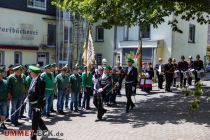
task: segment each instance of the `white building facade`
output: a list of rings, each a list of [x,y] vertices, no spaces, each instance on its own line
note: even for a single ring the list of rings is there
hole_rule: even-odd
[[[207,45],[208,47],[207,43],[208,25],[201,25],[195,21],[182,21],[179,17],[175,17],[179,20],[178,27],[183,31],[182,35],[181,33],[173,32],[170,25],[168,25],[168,21],[174,19],[173,15],[165,18],[165,22],[158,26],[158,28],[154,28],[149,24],[147,31],[142,33],[143,43],[143,48],[142,52],[143,58],[143,62],[152,62],[153,64],[157,63],[158,58],[162,57],[165,64],[169,57],[175,58],[178,62],[182,54],[187,58],[191,55],[194,59],[197,54],[201,54],[200,55],[203,60],[206,55]],[[96,60],[100,63],[100,58],[107,58],[109,65],[115,65],[116,61],[120,61],[122,65],[126,65],[126,56],[131,53],[135,54],[139,44],[139,33],[140,29],[137,26],[129,28],[125,26],[126,27],[114,27],[109,30],[103,30],[102,32],[103,27],[97,26],[101,24],[99,23],[94,25],[94,31],[95,41],[94,45],[96,51]],[[100,42],[97,41],[97,38],[101,38]],[[102,28],[99,31],[98,28]],[[97,56],[100,55],[100,57]]]
[[[8,67],[10,64],[15,65],[22,65],[35,64],[39,63],[41,67],[47,64],[55,62],[56,58],[55,59],[56,39],[56,21],[55,16],[51,15],[47,13],[48,7],[46,1],[41,2],[37,6],[36,0],[32,3],[29,3],[29,1],[24,1],[25,3],[20,6],[18,1],[14,2],[14,7],[10,7],[11,2],[9,6],[9,1],[2,4],[0,4],[0,20],[1,18],[0,25],[0,65],[5,65]]]

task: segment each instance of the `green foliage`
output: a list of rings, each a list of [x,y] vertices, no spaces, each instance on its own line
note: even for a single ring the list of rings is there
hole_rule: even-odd
[[[190,107],[190,111],[193,112],[197,110],[199,108],[200,104],[200,99],[203,94],[203,89],[202,85],[203,85],[201,81],[200,80],[197,84],[196,90],[190,90],[186,88],[183,88],[182,91],[183,95],[188,96],[189,96],[189,95],[194,97],[194,101],[191,103]]]
[[[209,0],[181,0],[177,1],[167,0],[140,0],[136,1],[130,0],[52,0],[52,4],[63,9],[67,11],[70,10],[77,12],[83,17],[91,23],[97,22],[99,20],[103,20],[102,25],[106,28],[110,28],[115,25],[118,26],[122,26],[126,25],[130,26],[135,25],[140,25],[142,31],[146,27],[151,24],[155,28],[157,28],[159,24],[165,22],[165,17],[172,15],[176,17],[171,21],[169,21],[173,31],[182,32],[177,26],[178,22],[176,18],[178,15],[184,20],[188,21],[193,19],[197,20],[201,24],[210,23],[208,15],[210,15],[210,4]]]

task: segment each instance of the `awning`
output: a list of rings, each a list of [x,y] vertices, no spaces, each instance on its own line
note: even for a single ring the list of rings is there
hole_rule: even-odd
[[[123,41],[119,42],[119,48],[138,48],[139,44],[139,41]],[[157,48],[158,46],[158,40],[153,41],[151,40],[143,40],[142,43],[143,41],[142,45],[144,45],[141,47],[146,48]]]
[[[0,49],[6,49],[19,50],[38,50],[39,48],[40,47],[30,46],[25,46],[11,45],[0,45]]]

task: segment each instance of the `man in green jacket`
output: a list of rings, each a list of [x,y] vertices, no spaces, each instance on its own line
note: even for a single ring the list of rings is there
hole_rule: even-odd
[[[78,68],[75,66],[73,69],[73,73],[70,77],[69,79],[70,83],[71,95],[71,99],[70,108],[73,112],[73,108],[74,106],[76,113],[78,110],[78,105],[79,97],[81,86],[81,78],[79,74],[78,73]]]
[[[57,109],[58,113],[63,114],[64,114],[63,110],[64,104],[64,98],[67,93],[68,93],[69,79],[67,73],[68,69],[67,67],[63,67],[60,74],[57,75],[55,79],[57,92],[57,98],[58,96],[57,105]]]
[[[45,116],[50,117],[50,110],[52,106],[53,98],[55,91],[55,79],[52,73],[51,72],[50,67],[51,69],[51,65],[49,64],[50,65],[46,65],[45,68],[45,72],[41,74],[41,78],[45,81],[46,84],[45,89],[45,97],[46,103],[44,109],[44,115],[47,115]]]
[[[87,109],[85,110],[90,110],[90,96],[93,92],[92,85],[92,75],[90,71],[87,71],[87,67],[85,65],[84,67],[84,71],[82,75],[82,87],[84,94],[83,102],[82,107],[83,108]]]
[[[4,74],[5,70],[5,68],[6,67],[2,66],[0,68],[0,123],[2,123],[0,127],[2,130],[6,130],[7,128],[4,123],[3,123],[6,118],[7,113],[7,109],[8,95],[7,85],[7,81],[3,79]]]
[[[21,65],[13,68],[13,69],[15,72],[15,73],[10,75],[7,80],[8,85],[8,89],[9,95],[11,98],[11,114],[13,114],[11,117],[11,123],[15,126],[17,126],[21,124],[18,121],[20,111],[18,111],[14,114],[13,113],[21,106],[21,102],[22,104],[26,92],[25,81],[25,77],[22,73],[23,67]]]

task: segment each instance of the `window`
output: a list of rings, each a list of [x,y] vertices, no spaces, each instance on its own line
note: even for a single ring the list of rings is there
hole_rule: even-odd
[[[46,10],[46,1],[48,0],[27,0],[27,5],[29,8],[33,8],[42,10]]]
[[[2,51],[0,51],[0,65],[4,65],[4,52]]]
[[[128,26],[124,26],[123,30],[124,34],[124,40],[127,41],[128,40],[129,32],[129,27]]]
[[[195,25],[191,24],[189,26],[189,35],[188,42],[191,43],[195,43]]]
[[[48,24],[48,45],[51,45],[55,46],[56,44],[56,25]]]
[[[97,65],[102,65],[102,54],[97,54],[96,53],[95,58]]]
[[[14,65],[18,65],[22,64],[22,52],[15,52],[14,55]]]
[[[96,42],[103,42],[104,40],[104,28],[102,27],[96,27]]]
[[[145,31],[142,32],[142,38],[150,38],[150,25],[146,27]]]
[[[71,44],[73,41],[72,30],[71,26],[70,28],[66,27],[64,27],[64,41],[66,42],[70,41]]]

